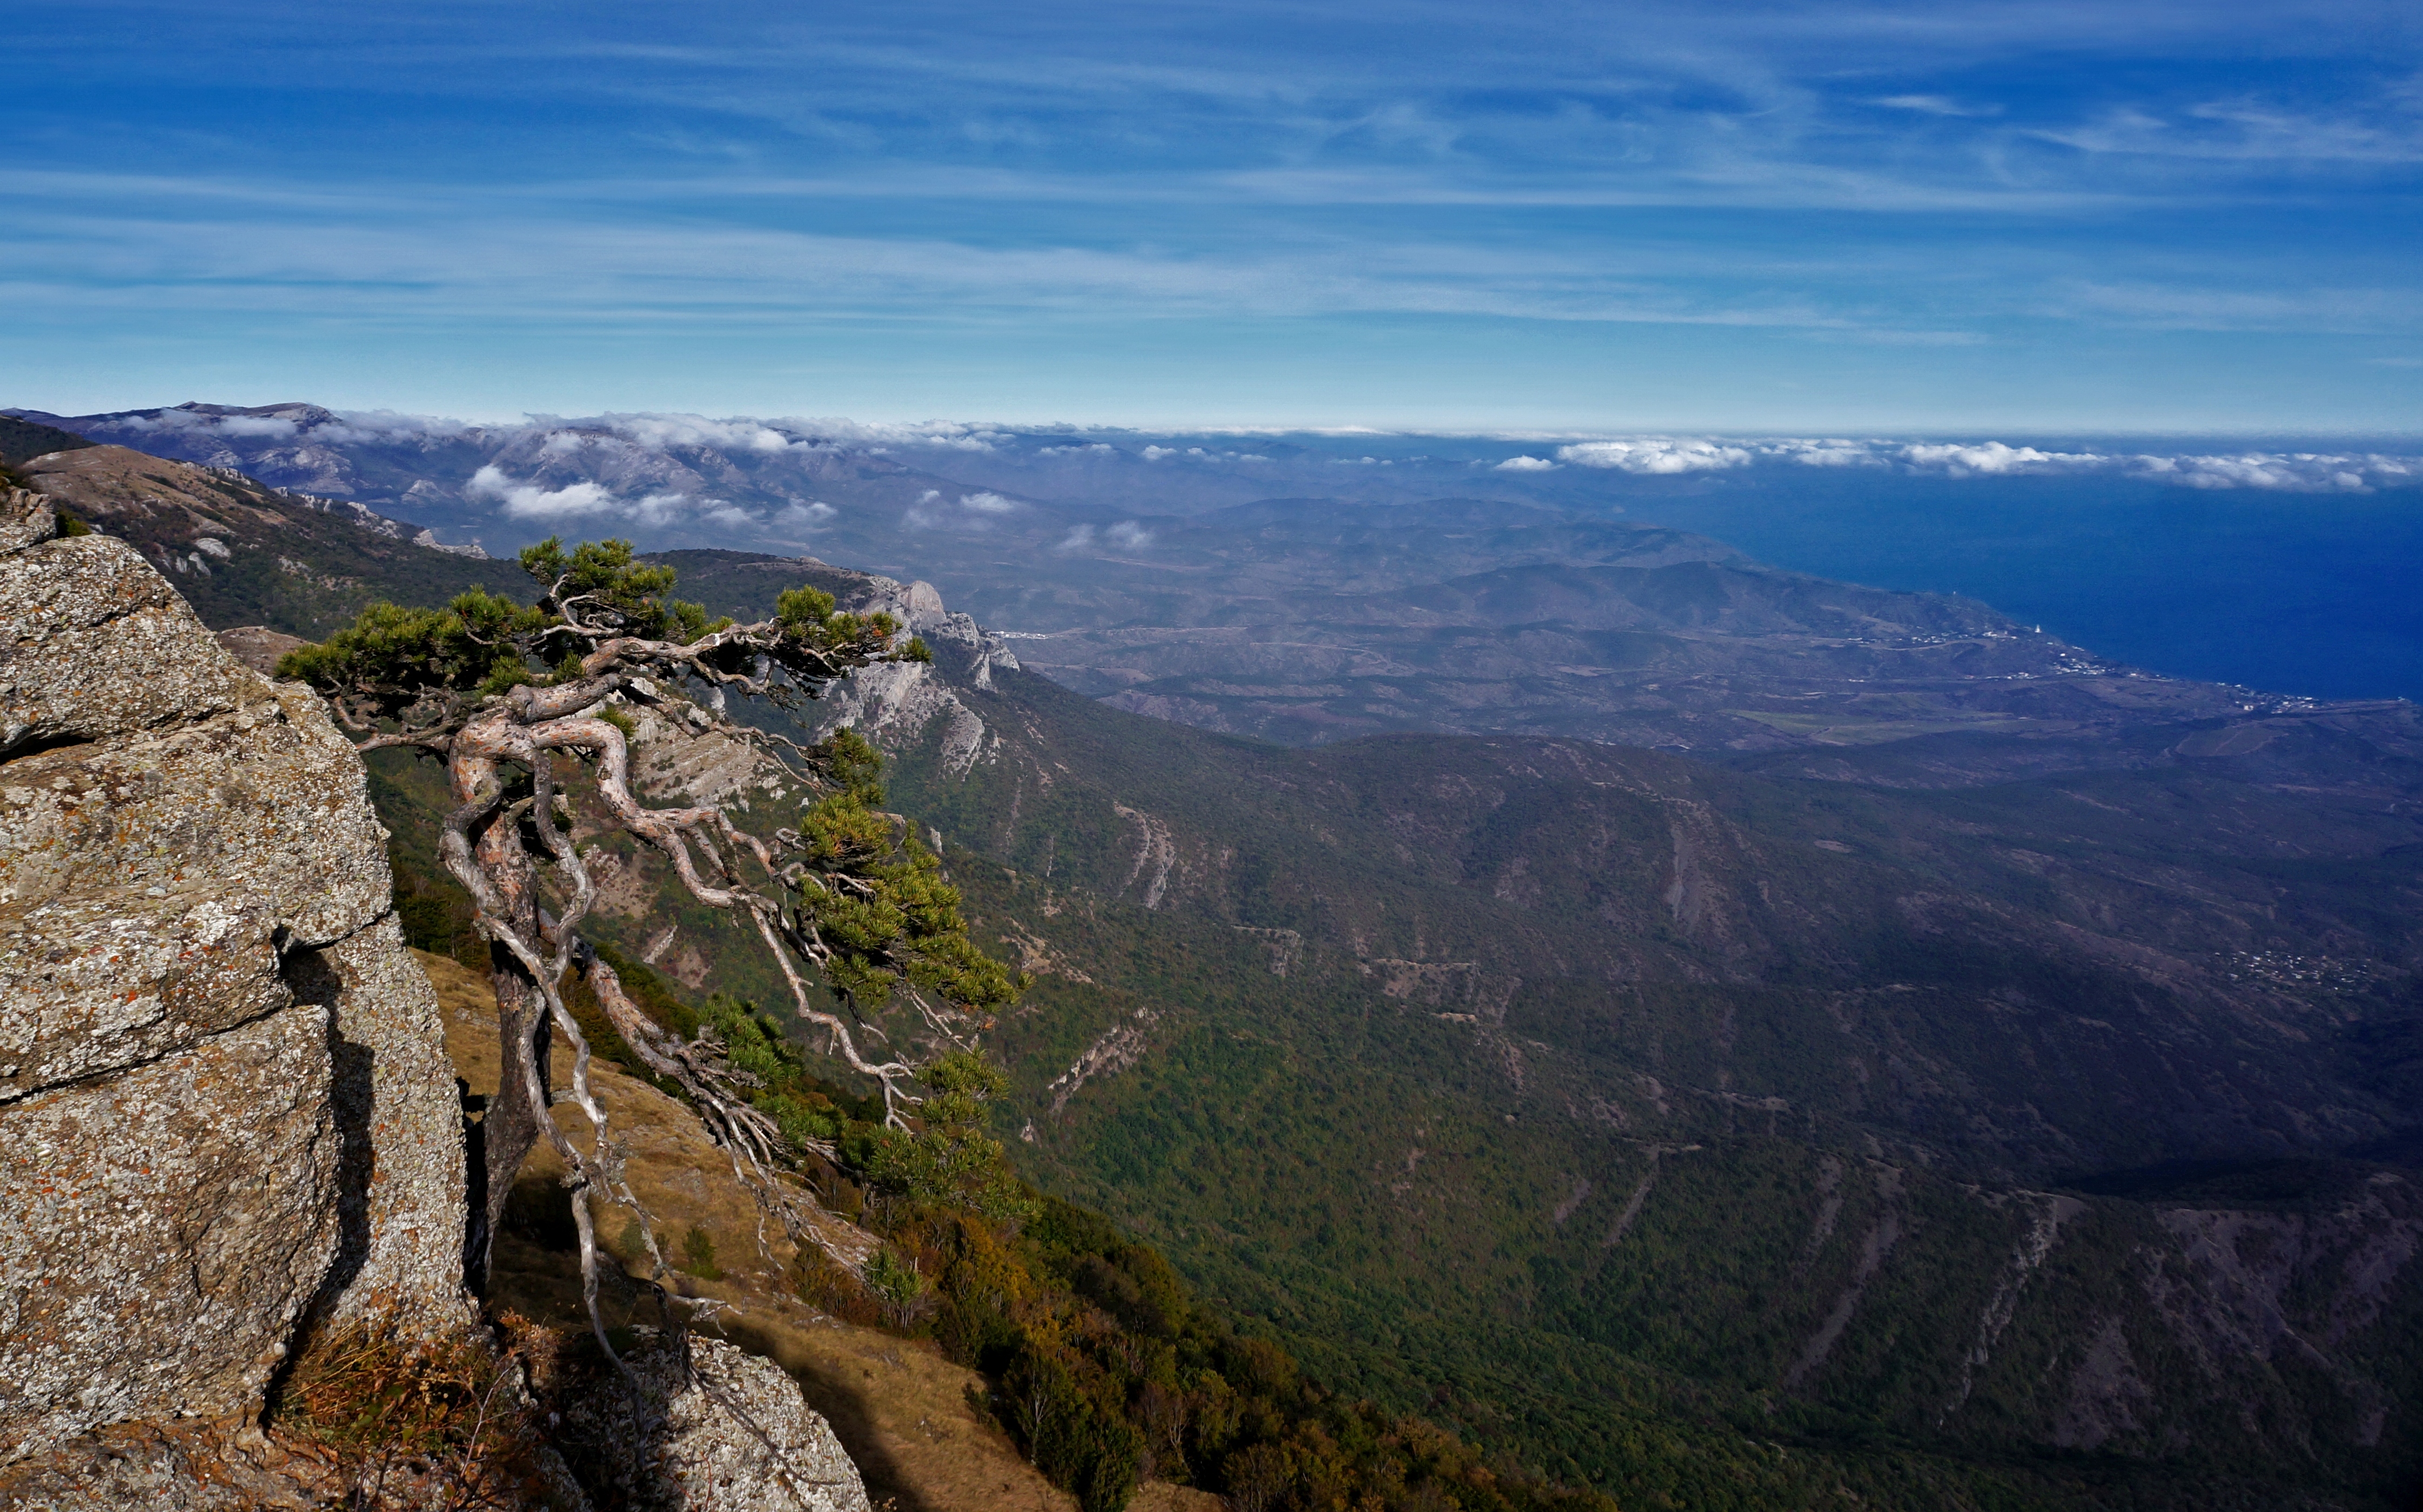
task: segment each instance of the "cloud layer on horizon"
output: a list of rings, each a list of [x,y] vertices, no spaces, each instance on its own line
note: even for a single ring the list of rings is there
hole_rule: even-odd
[[[1553,461],[1528,451],[1471,465],[1519,476],[1575,466],[1653,478],[1780,465],[1817,468],[1877,468],[1956,479],[2107,475],[2179,487],[2313,493],[2358,493],[2423,486],[2423,453],[2246,449],[2210,452],[2053,449],[1993,440],[1721,436],[1634,436],[1579,438],[1553,447]],[[910,425],[864,423],[846,419],[620,414],[571,419],[534,416],[514,426],[484,425],[386,412],[341,413],[307,433],[336,441],[478,436],[497,445],[514,436],[535,437],[542,452],[577,456],[584,437],[610,436],[653,453],[706,448],[763,457],[792,450],[851,449],[880,456],[921,448],[936,466],[954,451],[1056,457],[1129,455],[1148,465],[1269,463],[1252,448],[1272,433],[1199,433],[1237,442],[1229,447],[1162,444],[1165,432],[1132,435],[1125,447],[1101,439],[1069,440],[988,422],[931,420]],[[585,483],[551,491],[514,481],[490,465],[472,479],[470,492],[500,502],[516,517],[670,509],[679,498],[616,500]],[[211,417],[168,410],[151,424],[244,436],[299,434],[291,424],[275,431],[254,417]],[[1007,515],[1023,506],[994,490],[970,490],[953,501],[968,516]],[[930,523],[942,499],[939,492],[916,507]],[[1119,433],[1066,428],[1088,438]],[[1365,456],[1333,460],[1376,464],[1386,459]],[[1403,433],[1391,440],[1419,441],[1423,433]],[[1440,435],[1465,443],[1482,437]]]
[[[1876,467],[1965,478],[2107,474],[2191,488],[2355,493],[2423,485],[2423,456],[2338,452],[2136,453],[2111,451],[2051,451],[1992,440],[1974,442],[1903,442],[1887,440],[1655,438],[1578,443],[1559,448],[1557,457],[1567,464],[1651,475],[1726,470],[1766,460],[1814,467]],[[1537,465],[1535,458],[1513,461]]]
[[[1762,471],[1781,482],[1800,470],[1861,471],[1942,480],[2106,479],[2149,487],[2341,496],[2423,490],[2423,453],[2239,447],[2160,449],[2036,440],[1730,435],[1546,436],[1361,432],[1166,433],[1067,426],[1023,431],[983,420],[863,423],[847,419],[625,413],[584,417],[534,416],[502,425],[386,411],[342,412],[298,404],[263,415],[216,414],[202,406],[126,413],[86,426],[100,439],[146,444],[173,437],[175,453],[217,465],[263,468],[287,481],[319,468],[329,480],[298,486],[344,496],[355,448],[390,449],[391,464],[424,476],[399,510],[430,489],[537,531],[613,529],[724,543],[750,541],[803,547],[876,512],[911,531],[970,535],[1031,530],[1036,509],[1116,510],[1114,517],[1048,525],[1056,554],[1150,553],[1159,535],[1140,515],[1184,514],[1207,498],[1263,496],[1271,491],[1361,495],[1337,469],[1354,469],[1385,499],[1458,495],[1480,474],[1547,503],[1632,500],[1638,490]],[[911,489],[904,507],[841,488],[841,505],[817,496],[819,477],[858,475],[877,462]],[[1595,474],[1618,488],[1610,494],[1585,482]],[[954,465],[979,470],[955,484]]]

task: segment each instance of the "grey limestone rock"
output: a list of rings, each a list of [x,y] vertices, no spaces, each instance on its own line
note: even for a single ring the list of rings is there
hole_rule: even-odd
[[[807,1406],[798,1384],[782,1368],[719,1340],[640,1331],[640,1344],[626,1356],[638,1388],[617,1380],[567,1405],[557,1441],[594,1493],[603,1491],[608,1503],[656,1512],[872,1512],[862,1480],[827,1422]]]
[[[941,721],[941,754],[946,770],[962,777],[978,764],[998,760],[1001,742],[975,709],[930,664],[885,663],[861,669],[828,690],[809,724],[819,738],[845,725],[853,728],[881,748],[896,753],[926,738],[928,730]],[[859,591],[844,596],[852,612],[888,611],[930,643],[941,645],[974,687],[990,690],[994,668],[1016,670],[1020,665],[1000,638],[983,631],[968,614],[946,611],[936,590],[923,580],[905,586],[880,576],[867,578]]]
[[[459,1270],[464,1174],[458,1105],[429,985],[404,949],[393,917],[383,832],[368,806],[362,763],[307,689],[272,684],[230,656],[152,568],[123,543],[101,535],[60,539],[38,495],[0,496],[0,1464],[113,1423],[242,1411],[254,1403],[306,1316],[394,1315],[406,1331],[436,1337],[471,1323]]]
[[[8,1293],[9,1325],[0,1338],[0,1430],[10,1452],[40,1448],[76,1432],[113,1422],[222,1410],[259,1392],[327,1271],[337,1246],[339,1136],[329,1101],[330,1065],[326,1012],[307,1009],[261,1018],[129,1071],[28,1097],[0,1112],[0,1285]]]

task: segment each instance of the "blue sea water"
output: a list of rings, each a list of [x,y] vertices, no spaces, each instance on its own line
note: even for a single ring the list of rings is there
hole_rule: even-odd
[[[1959,592],[2096,652],[2162,673],[2324,698],[2423,697],[2423,488],[2354,495],[2178,488],[2116,478],[1925,478],[1761,468],[1760,475],[1625,497],[1628,517],[1709,534],[1776,566],[1888,589]]]

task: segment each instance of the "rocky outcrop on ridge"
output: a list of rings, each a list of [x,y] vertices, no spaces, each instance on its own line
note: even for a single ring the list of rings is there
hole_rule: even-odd
[[[862,669],[831,688],[815,710],[810,727],[819,738],[847,724],[884,748],[896,750],[922,738],[929,725],[942,720],[942,761],[954,775],[962,775],[978,763],[997,760],[1002,742],[933,664],[885,663]],[[950,672],[980,689],[992,689],[994,669],[1018,670],[1021,665],[1001,637],[983,630],[968,613],[948,611],[935,587],[921,580],[905,585],[877,575],[836,596],[852,612],[889,612],[950,662]]]
[[[0,1464],[116,1423],[232,1414],[254,1408],[306,1320],[389,1319],[409,1337],[456,1332],[474,1321],[460,1284],[464,1173],[459,1107],[428,984],[404,949],[392,909],[384,833],[370,810],[361,761],[306,689],[273,684],[231,658],[154,569],[123,542],[96,534],[60,540],[44,496],[12,490],[0,499]]]
[[[806,1512],[869,1512],[870,1501],[856,1471],[826,1420],[807,1408],[798,1385],[781,1368],[721,1341],[693,1334],[670,1335],[641,1328],[639,1345],[626,1358],[639,1389],[587,1394],[567,1402],[557,1430],[559,1445],[588,1484],[605,1492],[609,1503],[644,1512],[681,1512],[693,1508],[791,1509]]]

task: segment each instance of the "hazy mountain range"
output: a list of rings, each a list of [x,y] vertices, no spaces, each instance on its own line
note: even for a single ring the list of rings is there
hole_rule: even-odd
[[[1386,731],[1550,732],[1692,750],[1751,751],[1852,745],[1921,733],[1993,729],[2076,744],[2129,726],[2142,708],[2166,719],[2284,705],[2280,699],[2130,675],[2133,669],[1959,596],[1874,592],[1759,565],[1727,544],[1634,518],[1687,516],[1748,491],[1787,513],[1849,479],[1886,504],[1914,490],[2098,484],[2160,497],[2343,496],[2423,485],[2423,462],[2393,450],[2127,450],[2098,445],[1673,438],[1580,440],[1378,435],[1171,434],[625,416],[482,426],[392,415],[338,415],[314,405],[193,405],[76,417],[8,413],[430,528],[431,540],[507,549],[549,532],[627,535],[645,548],[720,547],[810,556],[932,583],[956,605],[1017,640],[1024,662],[1073,688],[1162,718],[1302,744]]]

